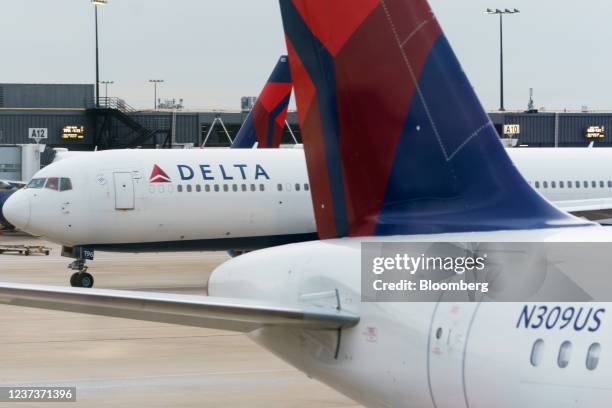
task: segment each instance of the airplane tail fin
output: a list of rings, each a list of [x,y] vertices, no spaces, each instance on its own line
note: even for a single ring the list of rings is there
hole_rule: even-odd
[[[488,116],[481,105],[428,3],[423,0],[279,0],[285,32],[319,235],[323,238],[360,236],[540,228],[567,225],[579,225],[583,222],[557,209],[532,189],[510,161]]]
[[[283,132],[292,89],[292,84],[289,65],[287,56],[281,56],[271,75],[252,109],[235,138],[231,148],[251,148],[257,143],[257,148],[275,148],[280,145]]]

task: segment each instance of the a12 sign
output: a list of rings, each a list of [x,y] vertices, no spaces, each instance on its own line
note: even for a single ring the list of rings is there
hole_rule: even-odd
[[[48,128],[29,128],[28,133],[28,137],[37,141],[48,138]]]

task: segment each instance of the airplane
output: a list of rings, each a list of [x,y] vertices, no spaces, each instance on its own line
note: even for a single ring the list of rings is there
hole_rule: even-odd
[[[98,152],[81,152],[57,151],[53,163],[38,172],[27,185],[26,191],[2,206],[3,212],[23,230],[38,236],[56,235],[48,230],[49,218],[40,225],[38,217],[48,211],[38,206],[50,192],[56,193],[57,202],[52,204],[66,222],[61,229],[68,235],[61,234],[60,242],[65,242],[74,231],[84,227],[89,231],[87,240],[110,245],[85,247],[70,244],[61,254],[77,258],[69,267],[77,271],[71,277],[71,285],[89,287],[93,285],[93,276],[87,272],[86,260],[92,258],[94,248],[99,249],[125,251],[170,251],[173,247],[181,250],[198,249],[231,249],[235,252],[313,239],[316,235],[309,197],[302,193],[308,191],[305,163],[298,149],[283,155],[282,159],[272,162],[267,157],[277,154],[272,152],[240,150],[255,147],[279,146],[285,123],[292,86],[287,56],[281,56],[259,96],[254,107],[248,115],[230,149],[146,150],[113,150]],[[104,219],[106,213],[112,217],[116,210],[127,216],[122,219],[133,227],[132,236],[124,235],[120,241],[136,245],[129,249],[114,240],[114,233],[103,228],[91,228],[93,219],[86,221],[89,216],[80,205],[83,190],[95,185],[99,194],[92,195],[105,202],[109,194],[113,194],[113,210],[109,214],[103,204],[97,209],[101,211],[95,222]],[[236,201],[231,206],[221,200],[227,192],[242,192],[254,197],[273,190],[269,172],[278,176],[275,181],[294,184],[295,179],[287,179],[281,173],[290,161],[298,161],[305,180],[295,189],[302,194],[292,193],[290,189],[283,193],[265,195],[266,210],[255,215],[252,208],[246,207]],[[199,231],[175,233],[174,222],[153,214],[160,211],[167,214],[168,204],[178,210],[202,214],[191,219],[181,227],[189,229],[193,223],[209,224],[210,220],[222,218],[228,211],[236,210],[232,217],[240,227],[207,228],[208,233],[203,236]],[[163,169],[179,168],[181,177],[202,177],[207,185],[176,186]],[[190,200],[176,206],[172,203],[175,196],[182,193],[215,192],[218,197],[206,201],[207,205]],[[141,234],[154,236],[161,232],[165,237],[162,242],[142,242]],[[69,177],[53,177],[49,175],[71,173],[72,165],[84,166],[82,171]],[[101,164],[92,174],[86,169],[92,161]],[[102,168],[115,159],[114,170],[108,173]],[[294,220],[289,216],[294,210],[306,216]],[[153,161],[156,165],[146,169],[137,163]],[[143,229],[132,221],[144,221],[149,225]],[[131,216],[137,212],[145,217],[136,219]],[[235,162],[229,166],[226,156]],[[264,167],[259,162],[270,163]],[[209,183],[218,179],[219,184]],[[113,187],[121,188],[120,194]]]
[[[254,251],[229,260],[213,271],[208,283],[209,297],[111,290],[68,288],[0,283],[0,302],[8,304],[239,331],[302,371],[367,407],[557,407],[562,406],[607,407],[612,396],[612,365],[603,350],[610,346],[612,327],[605,317],[609,303],[452,302],[371,302],[362,300],[361,247],[363,243],[450,242],[612,242],[612,230],[569,215],[551,204],[526,182],[509,158],[426,0],[351,0],[351,7],[329,7],[330,3],[313,0],[280,0],[312,195],[317,227],[321,240]],[[526,310],[537,310],[541,323],[557,315],[554,325],[524,323]],[[577,329],[575,310],[589,310],[588,330]],[[562,329],[558,324],[560,313],[573,310],[571,322]],[[587,262],[577,274],[584,276],[592,273]]]
[[[212,250],[227,250],[233,256],[252,250],[294,242],[301,242],[316,239],[316,227],[304,150],[300,148],[287,149],[141,150],[117,150],[91,153],[69,157],[46,167],[36,174],[28,186],[5,205],[3,211],[11,222],[22,230],[65,246],[64,255],[76,258],[69,266],[75,270],[70,280],[72,286],[93,285],[93,275],[87,271],[86,261],[93,259],[96,250],[123,252],[146,252]],[[612,177],[605,177],[612,162],[612,149],[509,149],[508,154],[521,173],[536,190],[561,209],[592,219],[604,220],[612,218]],[[255,142],[252,131],[250,145]]]

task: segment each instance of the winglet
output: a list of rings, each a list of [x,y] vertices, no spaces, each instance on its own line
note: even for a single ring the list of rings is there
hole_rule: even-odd
[[[257,148],[279,148],[284,128],[292,89],[291,75],[287,56],[281,56],[272,73],[255,104],[239,131],[233,143],[231,148],[251,148],[257,143]]]
[[[528,185],[509,159],[489,118],[479,101],[426,0],[280,0],[281,9],[309,175],[318,230],[322,239],[332,237],[527,229],[586,224],[555,208]]]

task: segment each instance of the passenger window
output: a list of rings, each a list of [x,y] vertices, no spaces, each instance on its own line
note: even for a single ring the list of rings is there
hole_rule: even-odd
[[[278,191],[282,191],[283,187],[281,183],[280,182],[277,186]]]
[[[583,183],[584,188],[588,188],[588,183],[589,182],[585,181]]]
[[[223,190],[224,192],[228,192],[229,190],[229,188],[227,184],[224,184],[223,186]]]
[[[242,184],[241,188],[243,192],[246,192],[247,190],[247,186],[246,184]]]
[[[182,185],[178,185],[177,188],[177,192],[181,192],[183,191],[183,187]]]
[[[597,186],[597,185],[596,181],[593,181],[591,182],[592,188],[596,188]]]
[[[559,188],[561,188],[561,189],[565,188],[565,185],[563,181],[560,181],[559,184]]]
[[[58,191],[59,189],[59,178],[53,177],[52,178],[48,178],[46,183],[45,188],[52,190]]]
[[[567,341],[563,342],[560,348],[558,358],[558,366],[561,368],[566,368],[569,364],[571,356],[572,348],[572,344],[570,341]]]
[[[300,191],[301,187],[299,183],[296,183],[295,186],[295,191]]]
[[[187,192],[192,192],[192,187],[191,185],[187,185],[186,188],[187,188]]]
[[[238,190],[238,185],[234,184],[233,183],[232,188],[233,192],[237,192]]]
[[[71,179],[67,178],[61,178],[60,181],[60,191],[67,191],[72,190],[72,186]]]
[[[542,360],[543,353],[544,349],[544,341],[541,339],[539,339],[533,344],[530,360],[532,366],[535,367],[539,366]]]
[[[198,183],[196,186],[196,192],[201,192],[201,187]]]
[[[309,191],[309,184],[307,183],[304,184],[304,189],[305,191]]]
[[[211,188],[210,189],[210,185],[206,184],[205,187],[205,192],[210,192]]]
[[[219,192],[220,190],[220,188],[218,184],[215,184],[214,186],[214,190],[215,192]]]
[[[265,187],[264,184],[260,184],[259,186],[259,190],[262,192],[265,191]]]
[[[575,186],[576,188],[580,188],[580,181],[576,181]]]
[[[38,189],[43,188],[44,185],[46,180],[45,178],[37,178],[33,179],[28,183],[27,188],[29,188]]]
[[[591,371],[595,370],[598,366],[601,352],[601,345],[598,343],[593,343],[589,348],[587,354],[587,358],[586,363],[587,369]]]
[[[545,181],[543,183],[543,188],[546,189],[548,188],[548,183],[549,182]]]
[[[552,189],[556,188],[556,183],[557,182],[553,181],[551,183],[551,188],[554,188]]]
[[[573,183],[572,181],[568,181],[567,184],[568,188],[572,188],[573,187]]]
[[[608,188],[612,188],[612,181],[609,181],[607,182]]]
[[[600,181],[600,188],[604,188],[605,186],[604,181]]]
[[[256,188],[255,184],[251,184],[250,186],[250,190],[253,192],[257,191],[256,190]]]
[[[540,182],[538,181],[536,181],[535,184],[536,189],[539,189],[540,187]]]

